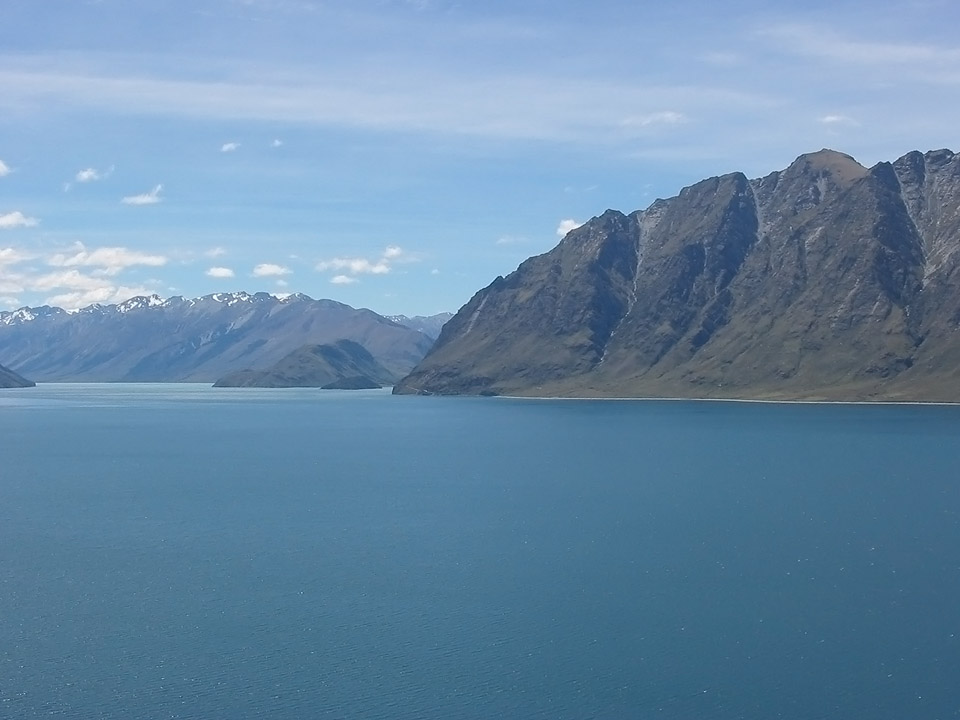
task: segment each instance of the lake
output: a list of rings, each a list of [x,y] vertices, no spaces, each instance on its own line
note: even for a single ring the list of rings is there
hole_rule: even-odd
[[[394,397],[383,391],[215,389],[199,385],[66,385],[0,392],[0,718],[153,718],[774,718],[958,718],[960,712],[960,407]]]

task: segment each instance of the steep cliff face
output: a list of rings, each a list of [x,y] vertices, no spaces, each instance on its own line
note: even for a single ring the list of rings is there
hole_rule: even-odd
[[[658,396],[880,398],[960,399],[960,389],[952,384],[960,358],[960,157],[948,151],[917,153],[867,169],[843,153],[826,150],[799,157],[789,168],[752,181],[739,173],[705,180],[628,217],[611,210],[568,235],[554,250],[525,262],[516,272],[479,292],[446,326],[434,348],[408,378],[397,386],[397,392]]]

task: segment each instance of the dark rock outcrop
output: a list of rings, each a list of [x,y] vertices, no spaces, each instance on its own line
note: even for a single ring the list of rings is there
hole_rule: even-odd
[[[524,262],[515,272],[480,291],[446,324],[434,348],[394,392],[544,395],[960,400],[960,156],[946,150],[914,154],[867,169],[843,153],[825,150],[800,157],[786,169],[752,181],[739,173],[705,180],[629,216],[610,210],[568,234],[554,250]]]

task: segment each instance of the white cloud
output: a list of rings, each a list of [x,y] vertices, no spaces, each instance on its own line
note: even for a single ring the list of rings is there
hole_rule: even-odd
[[[335,276],[329,281],[334,284],[350,284],[358,282],[358,278],[345,275],[341,274]]]
[[[11,173],[11,169],[0,159],[0,177],[3,177]]]
[[[274,139],[271,143],[271,147],[275,148],[279,148],[280,147],[284,144],[282,140],[278,139]]]
[[[110,285],[102,287],[62,293],[50,296],[45,299],[45,303],[54,306],[58,306],[68,310],[75,310],[95,303],[104,304],[112,304],[119,303],[136,296],[150,295],[153,291],[146,287],[115,286]]]
[[[288,268],[277,264],[267,263],[263,263],[255,266],[253,270],[253,277],[275,277],[290,274],[292,271]]]
[[[374,261],[364,258],[339,258],[339,257],[317,263],[316,269],[321,272],[329,270],[345,270],[353,274],[386,274],[390,272],[390,265],[383,259]]]
[[[80,183],[84,183],[102,180],[110,176],[114,170],[114,166],[110,166],[107,170],[101,172],[94,168],[87,168],[79,171],[75,176],[74,181]]]
[[[21,303],[16,297],[8,296],[0,296],[0,308],[6,308],[12,310],[21,307]]]
[[[404,250],[398,246],[391,245],[386,247],[379,258],[373,259],[358,257],[337,257],[319,262],[316,266],[316,270],[321,272],[330,271],[343,271],[348,274],[339,276],[344,277],[365,274],[381,275],[390,273],[394,264],[398,262],[405,262],[414,261],[415,259],[406,254]],[[345,281],[341,280],[341,284]]]
[[[573,219],[563,219],[559,224],[555,233],[560,237],[565,237],[568,233],[584,224]]]
[[[85,274],[76,269],[72,269],[44,274],[29,280],[29,289],[36,291],[48,291],[58,289],[66,289],[88,291],[97,290],[112,287],[112,283],[104,278]]]
[[[225,153],[234,152],[240,147],[240,143],[236,142],[226,142],[221,147],[220,152]]]
[[[47,264],[56,267],[91,267],[98,268],[101,273],[108,276],[115,275],[126,268],[134,266],[144,266],[159,267],[164,265],[169,261],[165,256],[149,254],[120,247],[101,247],[90,251],[80,242],[74,244],[73,248],[68,252],[57,253],[47,258]]]
[[[861,124],[852,117],[840,114],[829,114],[818,119],[819,123],[829,126],[840,126],[857,127]]]
[[[21,227],[34,227],[38,225],[40,221],[35,218],[25,216],[21,211],[14,211],[6,214],[0,215],[0,229],[9,229]]]
[[[20,263],[27,260],[33,259],[35,255],[30,254],[12,247],[8,247],[6,248],[0,248],[0,268],[6,265],[12,265]]]
[[[229,268],[216,266],[208,269],[205,274],[210,277],[217,278],[232,278],[236,275],[233,270]]]
[[[122,203],[135,206],[150,205],[159,203],[163,200],[160,196],[163,186],[159,183],[149,192],[137,195],[123,197],[121,201]]]
[[[95,303],[114,303],[123,301],[137,295],[149,295],[153,291],[143,286],[129,286],[118,284],[106,277],[86,274],[76,269],[69,269],[44,274],[24,280],[25,289],[34,292],[54,292],[43,301],[51,305],[62,307],[69,310],[77,309]]]

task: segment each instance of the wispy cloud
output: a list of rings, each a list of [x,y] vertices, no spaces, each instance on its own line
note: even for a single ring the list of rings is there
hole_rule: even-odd
[[[275,139],[270,143],[271,147],[276,148],[283,146],[283,141],[279,139]]]
[[[635,116],[628,117],[622,121],[622,125],[629,127],[643,128],[660,125],[662,126],[679,125],[688,122],[687,116],[683,113],[671,110],[669,111],[661,111]]]
[[[9,166],[5,164],[1,159],[0,162],[0,178],[8,175],[12,172]]]
[[[545,68],[522,73],[506,72],[496,66],[464,76],[460,71],[408,62],[398,63],[372,75],[364,64],[354,60],[333,70],[291,66],[267,69],[251,81],[239,67],[229,78],[218,81],[160,79],[117,69],[116,63],[80,72],[62,65],[56,57],[33,59],[21,67],[0,72],[0,83],[9,102],[32,103],[39,97],[67,105],[94,105],[105,111],[214,119],[281,121],[383,130],[417,131],[516,139],[573,140],[594,143],[616,139],[610,133],[648,132],[653,126],[678,126],[694,115],[703,116],[702,108],[732,107],[745,108],[769,101],[765,98],[713,85],[667,84],[566,76]],[[496,103],[489,93],[476,92],[477,87],[496,88]]]
[[[555,233],[560,237],[565,237],[568,233],[584,224],[574,219],[564,219],[560,221]]]
[[[220,152],[224,153],[228,153],[236,151],[240,147],[240,143],[236,142],[228,142],[221,145]]]
[[[26,216],[21,211],[14,211],[9,213],[0,215],[0,229],[9,229],[25,227],[36,227],[39,223],[38,219]]]
[[[225,248],[218,246],[208,250],[203,253],[204,256],[208,258],[215,258],[220,257],[226,254],[227,252]]]
[[[928,44],[867,41],[846,36],[828,27],[799,23],[788,23],[766,27],[760,31],[760,35],[776,40],[779,48],[808,56],[848,63],[877,66],[902,65],[926,66],[937,65],[954,65],[960,62],[960,49]]]
[[[520,236],[514,236],[508,235],[506,236],[502,236],[495,241],[495,244],[500,245],[507,245],[522,244],[528,242],[527,238]]]
[[[159,203],[163,200],[160,196],[163,186],[159,183],[149,192],[137,195],[123,197],[121,201],[124,204],[135,206],[151,205]]]
[[[108,276],[115,275],[127,268],[134,266],[142,266],[159,267],[167,264],[168,258],[162,255],[144,253],[123,247],[100,247],[89,251],[83,244],[78,241],[69,252],[55,253],[47,259],[47,264],[56,267],[91,267],[98,268],[101,273]]]
[[[255,266],[252,273],[254,277],[277,277],[293,273],[290,269],[282,265],[269,263],[263,263]]]
[[[340,271],[337,277],[347,278],[351,281],[357,280],[355,276],[364,274],[381,275],[390,273],[394,264],[398,262],[407,262],[416,260],[399,247],[392,245],[386,247],[383,252],[378,258],[350,257],[337,257],[321,261],[316,266],[316,270],[321,272],[332,271]],[[337,283],[344,284],[347,280],[340,279]]]
[[[217,278],[232,278],[236,275],[233,270],[226,267],[215,266],[208,269],[205,273],[208,277]]]
[[[818,122],[827,126],[841,126],[856,127],[861,124],[855,119],[849,116],[841,114],[829,114],[818,118]]]
[[[343,285],[346,284],[351,284],[359,282],[358,278],[346,275],[340,274],[332,277],[330,281],[333,284]]]

